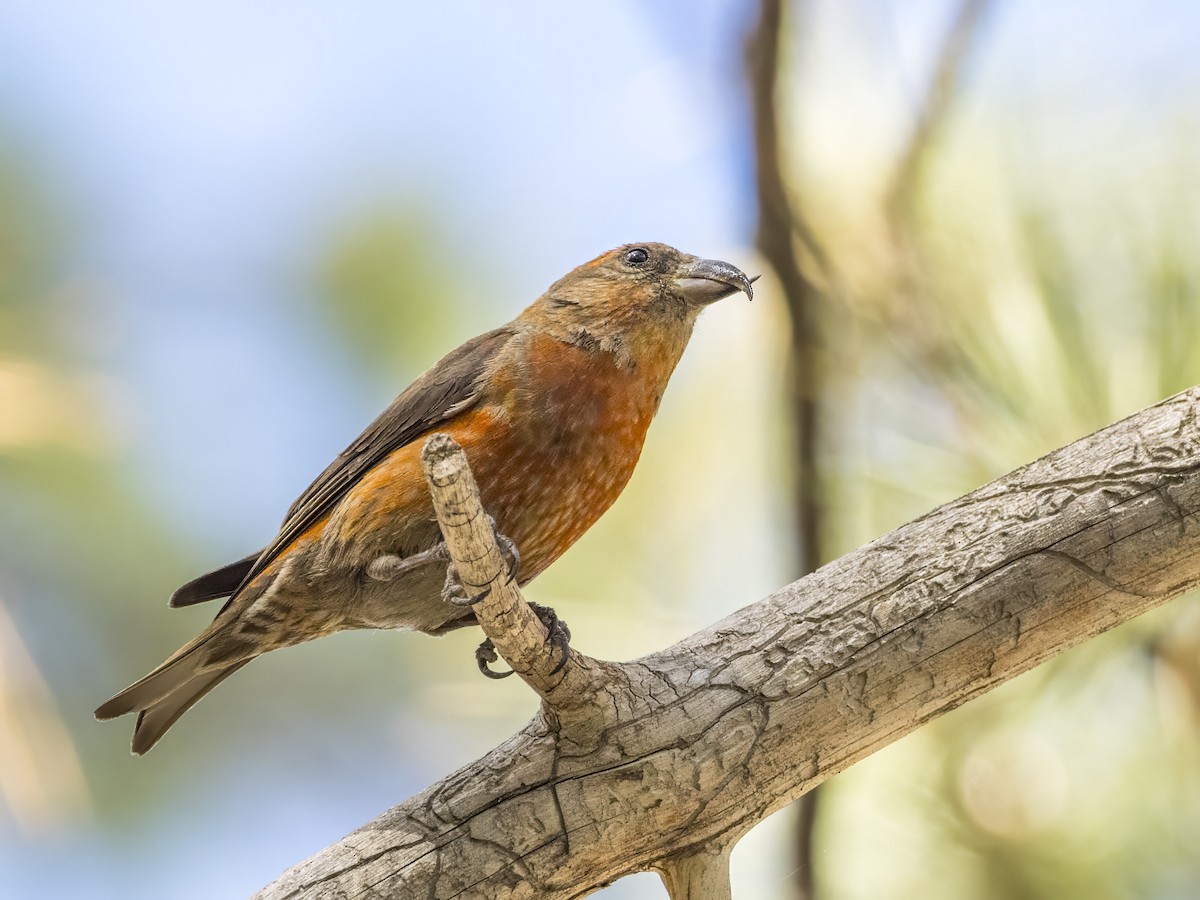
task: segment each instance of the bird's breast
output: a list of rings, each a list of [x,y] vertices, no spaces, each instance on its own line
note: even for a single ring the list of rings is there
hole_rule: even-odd
[[[515,541],[522,554],[522,575],[524,581],[539,573],[576,541],[615,501],[631,477],[664,386],[651,372],[620,363],[613,354],[582,349],[545,336],[534,336],[522,366],[506,384],[486,443],[492,445],[473,462],[484,503],[503,532]]]
[[[671,366],[630,366],[607,352],[587,350],[535,333],[525,347],[488,376],[488,387],[477,404],[430,430],[449,433],[464,449],[478,484],[485,509],[495,518],[499,529],[516,543],[522,555],[521,579],[524,583],[542,571],[571,546],[614,502],[630,478],[675,359],[668,358]],[[411,554],[432,546],[439,533],[419,459],[424,436],[397,450],[366,474],[341,502],[322,538],[333,571],[345,564],[361,566],[383,553]]]

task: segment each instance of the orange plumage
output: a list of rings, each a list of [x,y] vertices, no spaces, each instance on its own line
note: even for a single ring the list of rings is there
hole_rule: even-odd
[[[266,549],[187,583],[171,598],[174,607],[226,596],[230,598],[209,627],[154,671],[97,709],[99,719],[139,712],[132,749],[138,754],[150,748],[181,714],[228,675],[262,653],[351,627],[404,628],[434,634],[475,622],[470,608],[445,601],[446,561],[435,552],[441,540],[418,456],[427,435],[446,431],[463,447],[474,472],[485,508],[520,552],[519,582],[525,584],[563,554],[616,500],[634,470],[648,428],[702,307],[739,290],[751,295],[750,279],[728,263],[699,259],[658,243],[624,246],[594,259],[561,279],[511,323],[465,343],[420,377],[320,475],[290,509],[277,536]]]

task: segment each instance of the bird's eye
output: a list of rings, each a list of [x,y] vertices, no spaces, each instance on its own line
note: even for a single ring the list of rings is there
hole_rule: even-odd
[[[638,266],[642,265],[648,260],[649,256],[648,252],[642,248],[636,248],[629,251],[625,255],[625,260],[628,264]]]

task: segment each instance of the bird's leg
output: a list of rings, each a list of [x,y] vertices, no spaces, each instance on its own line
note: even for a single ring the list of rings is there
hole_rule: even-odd
[[[451,561],[450,555],[444,542],[440,542],[432,548],[409,556],[386,554],[371,561],[366,568],[366,575],[375,581],[390,582],[404,574],[427,565],[442,564],[447,566],[447,576],[442,591],[443,599],[455,605],[468,606],[478,602],[486,595],[486,591],[474,597],[469,596]],[[515,578],[520,568],[520,554],[514,542],[501,532],[494,532],[502,556],[507,560],[509,578]],[[494,520],[489,516],[489,522],[495,530]]]
[[[481,601],[490,594],[490,589],[486,589],[473,596],[469,594],[452,562],[447,564],[447,575],[442,591],[442,596],[445,601],[457,606],[471,606]],[[520,554],[515,542],[497,530],[494,518],[487,514],[486,519],[493,531],[497,544],[502,556],[508,563],[508,578],[511,580],[516,578],[520,568]],[[438,546],[444,547],[444,543]]]
[[[405,573],[429,564],[438,563],[447,563],[450,558],[448,550],[444,542],[440,542],[432,548],[406,557],[390,554],[378,557],[370,562],[366,569],[367,576],[374,580],[386,582],[394,580]]]
[[[555,674],[565,666],[570,656],[569,642],[571,633],[566,623],[559,619],[554,609],[530,601],[529,606],[547,629],[551,646],[558,649],[562,657],[550,674]],[[480,644],[476,651],[476,660],[481,673],[490,679],[504,679],[514,673],[512,671],[498,672],[491,669],[488,664],[497,662],[499,658],[492,639],[488,638]]]

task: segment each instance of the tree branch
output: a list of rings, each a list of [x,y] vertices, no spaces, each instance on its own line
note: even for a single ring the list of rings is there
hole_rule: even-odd
[[[668,858],[661,863],[657,867],[671,900],[732,900],[730,877],[730,855],[732,847],[717,847],[713,849],[701,848]]]
[[[576,898],[634,871],[658,870],[684,894],[707,879],[713,896],[722,897],[711,859],[694,878],[684,860],[727,849],[757,822],[827,778],[921,725],[1045,660],[1200,583],[1200,386],[1076,442],[908,524],[667,649],[625,665],[580,659],[580,696],[559,697],[567,678],[549,692],[540,714],[506,743],[294,868],[257,895],[262,900],[310,898]]]
[[[431,435],[422,449],[421,459],[442,534],[461,582],[472,598],[472,611],[498,652],[518,675],[539,695],[546,698],[579,667],[579,659],[561,661],[551,652],[548,630],[525,601],[499,549],[494,531],[483,510],[476,484],[465,455],[457,443],[445,433]]]

